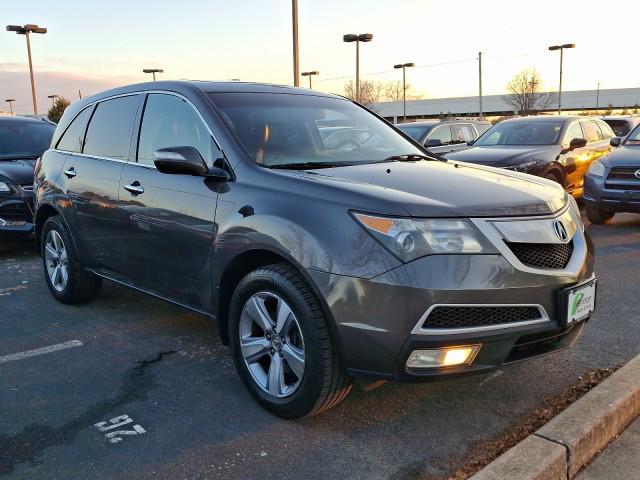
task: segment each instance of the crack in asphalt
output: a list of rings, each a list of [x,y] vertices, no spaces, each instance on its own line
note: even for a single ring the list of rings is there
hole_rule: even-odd
[[[143,401],[147,399],[148,394],[155,386],[154,375],[145,374],[146,369],[161,361],[167,356],[177,353],[177,349],[159,352],[154,358],[138,361],[136,365],[123,375],[123,382],[117,394],[111,399],[100,402],[90,407],[74,419],[59,427],[53,427],[37,423],[28,426],[15,436],[0,435],[0,476],[10,475],[18,464],[29,463],[33,465],[37,464],[36,457],[48,448],[68,444],[84,429],[92,427],[97,420],[108,417],[109,412],[134,401]]]

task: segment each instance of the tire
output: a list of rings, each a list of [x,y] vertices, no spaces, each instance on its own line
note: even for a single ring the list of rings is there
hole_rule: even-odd
[[[96,297],[99,292],[102,282],[101,278],[83,269],[66,226],[59,216],[51,216],[45,223],[42,230],[40,246],[45,280],[50,291],[57,300],[64,304],[81,304],[89,301]],[[57,265],[59,273],[54,273]]]
[[[543,178],[553,181],[563,186],[562,178],[561,174],[560,174],[554,170],[550,170],[542,174]]]
[[[229,312],[229,327],[231,346],[236,367],[243,382],[254,399],[268,411],[282,418],[293,419],[317,414],[336,405],[346,397],[351,388],[351,380],[344,371],[336,343],[317,299],[300,273],[286,263],[280,263],[259,268],[246,275],[239,283],[231,300]],[[270,382],[273,365],[279,365],[284,373],[277,382]],[[282,315],[283,320],[281,331],[277,333],[277,312],[289,312],[293,315]],[[303,358],[303,367],[300,367],[299,358]],[[254,344],[256,353],[251,355]],[[266,321],[270,321],[271,331]],[[297,357],[292,355],[292,351],[296,352]]]
[[[592,224],[600,225],[604,224],[614,216],[616,212],[607,211],[591,205],[586,205],[586,213],[587,217]]]

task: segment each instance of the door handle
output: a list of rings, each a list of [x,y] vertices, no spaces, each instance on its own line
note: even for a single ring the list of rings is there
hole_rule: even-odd
[[[143,193],[144,193],[144,189],[138,181],[135,181],[129,185],[125,185],[124,188],[128,191],[134,195],[139,195]]]
[[[76,176],[77,174],[74,167],[70,167],[64,171],[64,173],[68,178],[72,178]]]

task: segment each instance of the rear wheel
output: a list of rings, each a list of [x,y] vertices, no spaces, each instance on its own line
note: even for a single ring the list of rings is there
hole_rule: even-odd
[[[232,350],[237,369],[243,381],[254,399],[269,411],[284,418],[297,418],[318,413],[337,404],[345,398],[351,387],[350,379],[343,370],[335,341],[317,299],[300,274],[287,264],[276,264],[257,269],[250,273],[240,282],[231,300],[229,322]]]
[[[75,251],[69,234],[65,225],[58,215],[48,218],[43,227],[41,241],[41,254],[46,282],[52,295],[59,301],[66,304],[75,304],[84,303],[94,298],[98,293],[102,282],[101,278],[83,269]]]
[[[586,205],[586,211],[587,217],[592,224],[600,225],[605,223],[612,218],[615,214],[615,212],[607,211],[591,205]]]

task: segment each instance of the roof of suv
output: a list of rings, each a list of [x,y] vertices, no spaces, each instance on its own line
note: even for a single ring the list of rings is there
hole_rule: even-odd
[[[395,125],[399,127],[402,126],[427,126],[439,124],[444,123],[477,123],[490,124],[490,122],[486,120],[475,119],[467,118],[447,118],[443,119],[431,119],[423,120],[415,122],[408,122]]]

